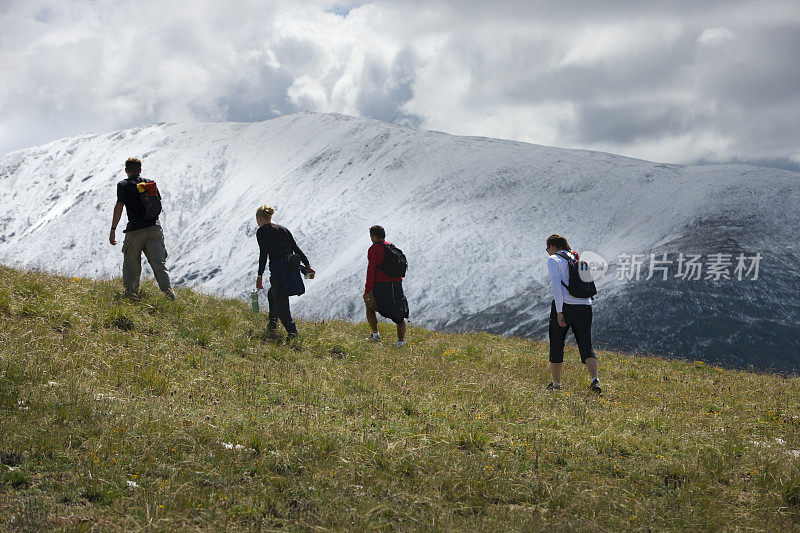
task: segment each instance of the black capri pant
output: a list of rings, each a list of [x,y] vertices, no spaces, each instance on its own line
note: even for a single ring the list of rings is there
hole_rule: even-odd
[[[550,363],[563,363],[565,339],[570,329],[572,329],[579,350],[582,364],[591,358],[596,358],[591,341],[592,305],[579,305],[563,304],[563,313],[566,324],[564,328],[558,324],[555,300],[551,304],[551,310],[549,323]]]

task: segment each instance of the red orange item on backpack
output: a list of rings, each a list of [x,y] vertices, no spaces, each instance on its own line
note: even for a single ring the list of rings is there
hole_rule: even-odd
[[[155,181],[150,181],[148,182],[141,182],[136,184],[137,190],[141,193],[145,193],[150,196],[157,196],[159,195],[156,183]]]

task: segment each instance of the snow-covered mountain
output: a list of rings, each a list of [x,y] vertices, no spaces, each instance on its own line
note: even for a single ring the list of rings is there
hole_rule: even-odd
[[[131,155],[143,159],[143,176],[157,180],[164,199],[163,223],[174,282],[241,298],[254,287],[257,259],[255,208],[266,202],[278,208],[274,221],[290,228],[320,275],[292,305],[297,316],[363,318],[362,294],[370,225],[381,224],[410,260],[406,286],[414,322],[442,329],[475,329],[545,338],[550,295],[546,277],[544,240],[553,232],[565,235],[574,249],[594,251],[611,262],[610,272],[598,283],[594,334],[599,345],[767,368],[800,370],[800,296],[798,292],[800,248],[800,173],[742,165],[686,166],[653,163],[597,152],[561,149],[493,139],[460,137],[339,115],[302,113],[259,123],[159,124],[101,135],[83,135],[12,153],[0,159],[0,261],[78,276],[110,277],[121,274],[121,251],[107,243],[116,182],[124,177],[123,161]],[[679,253],[690,254],[731,254],[730,280],[687,280],[676,277]],[[736,280],[736,257],[762,254],[758,279]],[[645,254],[642,280],[615,279],[627,270],[620,254]],[[665,282],[660,274],[646,281],[651,252],[674,262]]]

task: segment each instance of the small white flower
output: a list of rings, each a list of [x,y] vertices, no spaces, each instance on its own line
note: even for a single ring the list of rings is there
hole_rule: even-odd
[[[100,393],[96,393],[95,395],[95,399],[98,400],[116,400],[115,396],[114,396],[110,394]]]
[[[129,481],[131,480],[127,481],[127,486],[131,488],[139,488],[139,485],[134,481]]]
[[[222,442],[220,443],[225,449],[239,451],[255,452],[256,451],[252,448],[247,448],[240,444],[235,444],[235,445],[232,443]]]

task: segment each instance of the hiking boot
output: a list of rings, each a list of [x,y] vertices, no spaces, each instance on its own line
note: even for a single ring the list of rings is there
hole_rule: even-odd
[[[289,344],[297,338],[298,334],[297,332],[292,333],[292,332],[286,334],[286,343]]]
[[[561,389],[561,385],[560,384],[556,384],[552,381],[547,385],[546,390],[559,390]]]
[[[165,291],[164,292],[166,298],[172,301],[174,301],[176,300],[176,296],[173,290],[169,289],[171,290]]]
[[[602,389],[598,378],[594,378],[591,383],[590,385],[590,389],[591,391],[597,393],[599,396],[602,392]]]
[[[404,341],[398,341],[395,346],[395,347],[400,348],[404,346]]]
[[[278,340],[279,336],[277,332],[277,324],[268,323],[265,333],[265,339],[274,340]]]
[[[366,338],[366,340],[373,342],[380,342],[381,338],[379,333],[373,333],[371,336]]]

